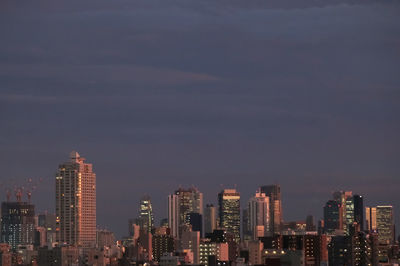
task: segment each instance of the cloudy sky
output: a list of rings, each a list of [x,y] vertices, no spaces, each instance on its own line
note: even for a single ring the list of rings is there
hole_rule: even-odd
[[[285,220],[300,220],[310,213],[321,219],[323,205],[335,190],[351,190],[366,197],[367,204],[393,204],[400,215],[400,122],[400,3],[394,0],[382,1],[322,1],[256,0],[248,1],[176,0],[140,0],[34,1],[7,1],[0,2],[0,139],[1,181],[9,183],[11,179],[23,180],[29,177],[42,177],[44,181],[33,196],[38,211],[54,209],[54,175],[59,163],[68,160],[69,152],[74,149],[93,163],[98,179],[98,225],[114,230],[119,237],[127,233],[127,219],[136,216],[139,198],[146,192],[153,198],[156,220],[166,217],[166,196],[178,187],[196,185],[205,195],[205,202],[216,202],[217,193],[224,187],[236,187],[242,194],[242,207],[259,185],[281,183]],[[3,188],[0,197],[5,198]]]

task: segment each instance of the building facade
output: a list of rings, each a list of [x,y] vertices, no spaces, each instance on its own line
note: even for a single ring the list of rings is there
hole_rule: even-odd
[[[68,244],[85,247],[94,247],[96,243],[96,175],[93,171],[92,164],[85,163],[85,158],[80,157],[79,153],[73,151],[70,155],[70,161],[59,165],[56,177],[56,211],[57,241],[61,244]]]
[[[263,186],[259,189],[262,191],[260,192],[265,194],[269,199],[270,205],[269,209],[270,215],[270,225],[271,231],[276,234],[280,233],[283,221],[282,207],[281,194],[281,190],[279,185],[266,185],[268,186]]]
[[[35,232],[35,214],[34,205],[27,202],[3,202],[1,206],[1,242],[6,243],[14,250],[20,245],[27,245],[34,244]]]
[[[240,214],[240,193],[235,190],[237,189],[225,189],[218,194],[219,210],[219,226],[224,229],[228,232],[233,234],[234,240],[238,243],[240,240],[240,221],[241,223]]]

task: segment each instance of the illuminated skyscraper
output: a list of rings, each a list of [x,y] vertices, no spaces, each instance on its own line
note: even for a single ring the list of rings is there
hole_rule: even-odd
[[[179,237],[179,233],[180,227],[188,223],[187,221],[187,217],[189,213],[196,213],[203,214],[203,194],[193,187],[188,189],[184,189],[180,188],[174,192],[174,194],[168,196],[168,214],[169,226],[171,229],[171,234],[175,237]]]
[[[138,222],[141,229],[145,230],[150,233],[151,233],[153,228],[154,228],[154,220],[152,207],[151,200],[150,196],[146,195],[147,196],[142,197],[140,201],[139,212],[139,217]]]
[[[57,242],[86,247],[94,247],[96,243],[96,176],[92,169],[92,164],[85,163],[85,158],[82,158],[77,152],[73,151],[70,155],[70,161],[59,165],[56,177],[56,220]]]
[[[18,245],[25,245],[34,243],[35,226],[35,216],[34,205],[26,202],[3,202],[1,208],[1,243],[8,243],[12,249],[16,249]]]
[[[366,224],[367,222],[366,229],[367,231],[372,232],[377,230],[377,226],[376,213],[377,212],[376,207],[366,207]]]
[[[240,193],[235,190],[237,189],[225,189],[218,194],[219,210],[219,226],[227,231],[227,232],[232,233],[236,242],[240,241]]]
[[[217,220],[216,207],[211,204],[207,204],[204,213],[204,224],[205,232],[206,234],[211,233],[216,229],[217,229]]]
[[[249,229],[252,235],[252,240],[256,240],[260,237],[266,236],[271,233],[270,230],[269,203],[269,199],[264,193],[258,192],[248,201],[248,223]]]
[[[376,219],[378,235],[378,240],[380,244],[393,244],[394,242],[395,237],[394,230],[394,220],[393,207],[391,206],[377,206],[376,209]]]
[[[343,229],[346,234],[349,234],[349,230],[354,221],[354,203],[353,198],[352,191],[337,191],[339,192],[334,192],[333,195],[334,200],[340,203],[342,207],[342,224],[340,229]]]
[[[281,227],[283,222],[282,209],[281,193],[280,186],[278,185],[269,185],[267,186],[263,186],[259,189],[261,189],[261,193],[265,193],[265,194],[269,199],[270,208],[269,206],[270,217],[270,230],[274,232],[275,234],[279,234],[281,231]]]

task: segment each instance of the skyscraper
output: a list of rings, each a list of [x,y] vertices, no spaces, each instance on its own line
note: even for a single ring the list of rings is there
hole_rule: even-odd
[[[211,233],[217,228],[217,221],[216,212],[216,208],[215,206],[211,204],[207,204],[204,213],[204,226],[205,232],[206,234]]]
[[[354,222],[356,222],[360,225],[360,229],[363,230],[364,230],[364,212],[363,197],[359,195],[355,195],[353,196],[354,210]]]
[[[1,208],[1,242],[9,244],[12,249],[16,249],[18,245],[25,245],[34,243],[35,226],[35,216],[34,205],[27,202],[22,202],[3,202]]]
[[[282,208],[281,193],[280,186],[278,185],[270,185],[266,186],[263,186],[259,189],[261,189],[261,193],[265,193],[266,196],[269,197],[269,201],[270,207],[269,206],[270,218],[270,227],[272,232],[276,234],[280,233],[281,231],[281,227],[283,222],[282,213]]]
[[[179,199],[178,195],[172,194],[168,196],[168,225],[171,231],[171,236],[175,237],[176,239],[179,235],[179,217],[180,219],[179,210]]]
[[[153,228],[154,228],[154,220],[152,207],[151,200],[150,196],[146,195],[140,199],[139,213],[139,217],[138,222],[140,227],[150,233],[151,233]]]
[[[172,232],[172,235],[179,238],[180,232],[180,227],[187,224],[187,217],[189,213],[196,213],[203,214],[203,194],[193,187],[188,189],[184,189],[180,188],[174,192],[174,194],[168,196],[168,214],[169,226]]]
[[[59,165],[56,177],[56,210],[57,242],[62,243],[85,247],[94,247],[96,243],[96,176],[92,168],[92,164],[85,163],[85,158],[82,158],[77,152],[73,151],[70,155],[70,161]]]
[[[376,221],[377,225],[378,237],[379,244],[393,244],[395,238],[394,229],[394,220],[393,207],[391,206],[377,206],[376,209]]]
[[[377,213],[376,207],[366,207],[366,230],[370,232],[376,231],[377,230],[377,226],[376,221],[377,223],[376,216],[376,211]]]
[[[219,223],[220,227],[224,228],[227,232],[232,233],[234,237],[234,241],[239,242],[240,240],[240,193],[235,190],[237,189],[225,189],[218,194],[219,210]]]
[[[341,228],[339,229],[343,229],[346,234],[349,234],[349,229],[352,224],[353,224],[354,220],[354,205],[352,191],[338,191],[333,193],[333,199],[341,204],[342,208],[342,221]]]
[[[324,224],[325,232],[328,233],[334,233],[336,229],[337,230],[341,230],[343,227],[342,225],[343,221],[342,208],[341,203],[338,202],[334,200],[329,200],[324,207]]]
[[[248,217],[249,215],[248,221],[249,229],[252,234],[252,240],[256,240],[260,237],[266,236],[271,233],[270,229],[269,198],[264,193],[258,192],[248,201]]]

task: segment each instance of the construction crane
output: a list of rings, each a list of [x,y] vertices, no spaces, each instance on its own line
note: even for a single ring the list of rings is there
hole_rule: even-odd
[[[11,179],[7,180],[0,183],[0,188],[4,189],[6,193],[6,197],[7,201],[10,201],[11,199],[12,194],[14,194],[17,201],[20,202],[23,200],[24,193],[25,194],[29,203],[31,202],[31,198],[33,193],[37,188],[43,181],[43,178],[29,178],[25,180]]]

